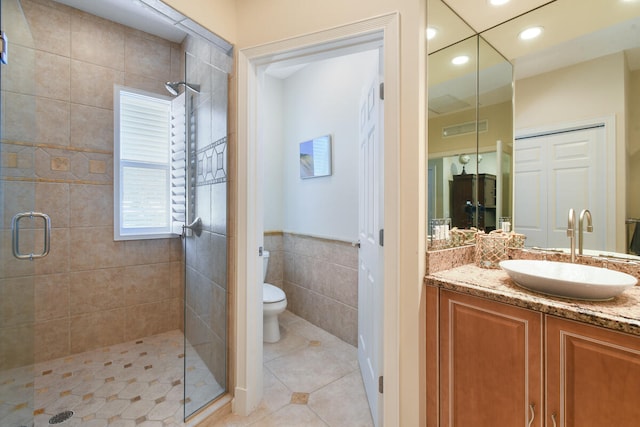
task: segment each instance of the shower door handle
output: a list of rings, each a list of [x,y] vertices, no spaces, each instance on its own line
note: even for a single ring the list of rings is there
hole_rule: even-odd
[[[12,238],[12,249],[14,257],[18,259],[27,259],[32,261],[35,259],[43,258],[48,255],[50,248],[51,221],[49,216],[43,213],[35,212],[25,212],[16,214],[11,220]],[[42,252],[37,254],[33,252],[26,254],[20,253],[20,220],[26,217],[32,218],[42,218],[44,222],[44,244]]]

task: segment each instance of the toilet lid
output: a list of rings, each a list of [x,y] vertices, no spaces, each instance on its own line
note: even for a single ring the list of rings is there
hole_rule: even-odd
[[[283,301],[286,297],[284,292],[279,288],[273,285],[268,283],[263,283],[263,303],[273,303]]]

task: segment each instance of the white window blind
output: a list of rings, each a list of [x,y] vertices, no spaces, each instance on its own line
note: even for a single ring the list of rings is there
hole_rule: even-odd
[[[115,135],[114,176],[116,184],[114,188],[114,209],[115,213],[114,230],[114,239],[120,240],[169,237],[172,230],[171,203],[171,102],[169,98],[127,88],[115,87]]]
[[[171,101],[171,205],[172,227],[174,233],[181,234],[183,225],[185,224],[186,210],[186,138],[185,115],[185,91]]]

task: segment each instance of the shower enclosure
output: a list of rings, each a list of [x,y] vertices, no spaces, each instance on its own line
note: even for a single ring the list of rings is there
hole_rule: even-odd
[[[185,407],[187,415],[193,413],[214,396],[222,394],[227,388],[227,308],[228,304],[227,271],[227,147],[228,73],[220,67],[225,63],[230,66],[229,57],[215,49],[211,49],[211,59],[189,53],[186,54],[186,74],[188,82],[185,87],[198,85],[199,93],[191,89],[185,91],[186,97],[187,136],[187,223],[201,222],[201,233],[192,232],[190,237],[184,237],[185,273],[185,313],[184,330],[186,342],[185,355],[185,394],[188,398]],[[190,360],[202,361],[201,369],[192,369],[188,364]]]
[[[232,62],[230,45],[159,2],[142,0],[161,9],[164,19],[174,19],[173,27],[184,28],[183,38],[169,40],[72,8],[54,0],[1,0],[0,29],[8,38],[6,64],[0,65],[0,426],[11,427],[48,425],[65,422],[75,426],[106,419],[107,423],[155,421],[167,426],[176,425],[227,391],[227,134],[228,78]],[[131,88],[173,102],[171,130],[174,140],[182,137],[182,153],[173,144],[170,173],[174,186],[168,189],[175,235],[153,239],[114,240],[114,169],[114,86]],[[201,233],[186,229],[182,238],[180,223],[191,224],[200,217]],[[173,89],[180,97],[166,91],[165,82],[184,82]]]

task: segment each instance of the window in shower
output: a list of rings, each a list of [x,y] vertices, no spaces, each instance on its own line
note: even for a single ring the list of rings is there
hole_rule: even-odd
[[[114,240],[162,238],[174,236],[175,227],[173,213],[175,206],[184,206],[184,191],[175,191],[184,185],[184,156],[173,155],[172,118],[184,113],[183,103],[176,103],[178,111],[172,114],[173,103],[172,99],[138,90],[115,86],[114,137]],[[178,156],[183,164],[172,170],[173,159]],[[181,150],[185,151],[183,141]]]

